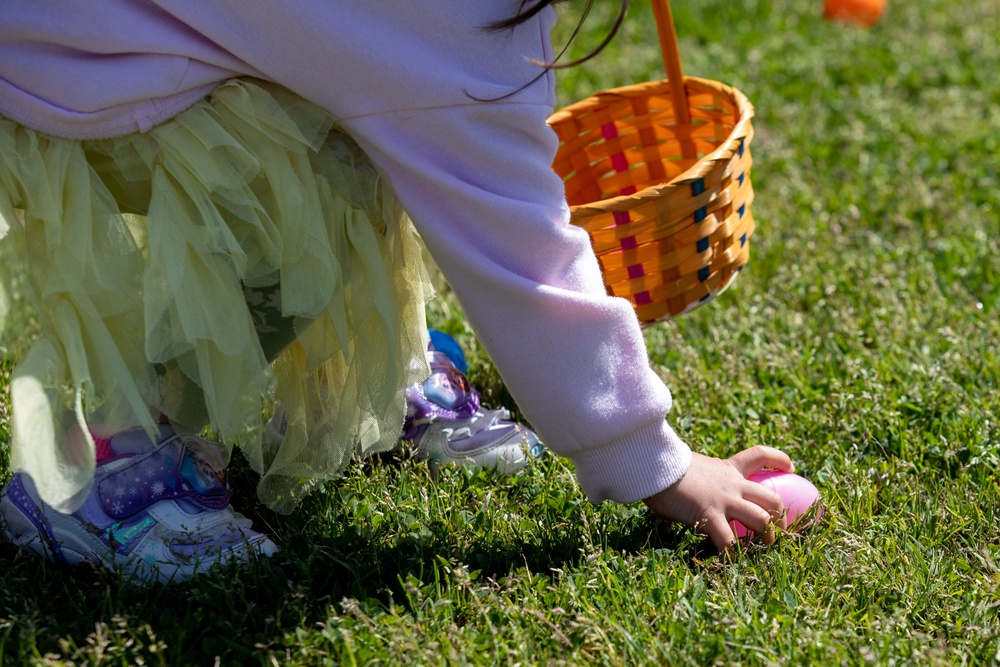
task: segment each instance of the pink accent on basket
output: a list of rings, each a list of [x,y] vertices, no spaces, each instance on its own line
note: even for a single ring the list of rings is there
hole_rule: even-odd
[[[617,128],[613,122],[602,125],[601,128],[602,136],[607,140],[615,138],[618,136]],[[612,156],[612,162],[617,171],[622,171],[627,167],[627,163],[624,162],[624,156],[620,153],[619,153]],[[619,164],[624,165],[625,166],[619,169]]]
[[[637,306],[646,305],[652,302],[650,294],[647,290],[634,295],[634,300]]]
[[[616,153],[611,156],[612,164],[616,171],[617,172],[625,172],[628,168],[628,164],[623,153]]]
[[[628,170],[629,166],[623,153],[617,153],[611,156],[612,165],[618,173]],[[612,213],[617,227],[631,222],[630,211],[617,211]],[[614,123],[607,123],[601,126],[602,135],[607,140],[617,137],[618,133]],[[620,238],[620,245],[623,250],[635,249],[638,245],[635,237]],[[637,190],[633,184],[621,189],[620,194],[624,196],[634,194]],[[631,274],[633,266],[629,268],[630,277],[638,277]]]
[[[611,155],[611,163],[617,173],[628,171],[629,165],[623,153],[621,152]],[[617,128],[613,122],[601,126],[602,135],[607,141],[618,136]],[[616,226],[631,223],[631,218],[628,211],[613,212],[613,215]],[[637,191],[635,185],[630,185],[620,190],[620,195],[625,196],[633,194]]]
[[[645,275],[644,267],[640,264],[635,264],[637,265],[632,265],[627,268],[630,280],[641,277]]]

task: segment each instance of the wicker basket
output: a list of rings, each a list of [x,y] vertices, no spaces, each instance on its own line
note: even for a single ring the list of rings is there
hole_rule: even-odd
[[[753,197],[749,176],[753,107],[742,93],[721,83],[683,76],[668,0],[652,0],[668,79],[604,91],[555,113],[548,121],[561,140],[553,168],[564,180],[573,223],[588,230],[609,294],[630,299],[642,324],[649,324],[679,315],[702,304],[726,289],[749,258],[749,238],[754,228],[750,207]]]

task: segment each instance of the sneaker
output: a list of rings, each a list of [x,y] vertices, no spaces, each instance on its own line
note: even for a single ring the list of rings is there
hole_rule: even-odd
[[[421,384],[406,389],[407,413],[402,440],[412,442],[418,457],[427,459],[433,467],[443,464],[472,465],[496,470],[506,474],[513,474],[524,468],[531,458],[540,458],[544,453],[544,447],[534,432],[519,424],[511,421],[509,412],[505,409],[485,410],[480,407],[480,396],[447,355],[432,348],[426,355],[431,368],[431,376]]]
[[[90,493],[79,510],[67,515],[48,506],[40,498],[29,475],[17,472],[0,493],[0,526],[11,542],[54,562],[73,565],[88,562],[101,565],[143,582],[182,581],[219,563],[230,561],[247,562],[253,557],[272,556],[278,549],[269,538],[251,529],[251,521],[230,508],[231,494],[219,445],[191,435],[176,435],[170,426],[163,425],[154,447],[143,429],[125,431],[109,438],[112,455],[98,464]]]

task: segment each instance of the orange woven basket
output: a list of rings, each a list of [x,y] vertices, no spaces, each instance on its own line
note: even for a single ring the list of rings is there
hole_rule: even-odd
[[[668,0],[652,0],[668,79],[606,90],[554,113],[548,121],[561,141],[552,167],[564,180],[573,223],[588,231],[609,293],[629,299],[643,325],[669,319],[705,303],[728,287],[749,259],[749,240],[754,228],[750,207],[753,197],[750,179],[753,106],[742,93],[718,82],[683,76]]]

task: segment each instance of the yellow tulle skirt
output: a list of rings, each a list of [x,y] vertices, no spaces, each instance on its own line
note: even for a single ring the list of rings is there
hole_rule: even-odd
[[[208,427],[222,443],[238,446],[260,476],[259,499],[278,511],[290,511],[315,484],[338,477],[353,457],[395,447],[405,414],[404,387],[426,377],[424,303],[431,291],[415,230],[398,205],[386,179],[326,112],[277,86],[243,79],[228,82],[188,110],[146,133],[109,139],[80,141],[53,137],[0,117],[0,238],[13,245],[42,330],[13,369],[10,419],[12,468],[30,473],[46,502],[71,511],[88,492],[95,464],[94,436],[137,425],[153,433],[162,413],[180,430],[197,433]],[[290,330],[292,343],[270,360],[261,343],[279,324]]]

